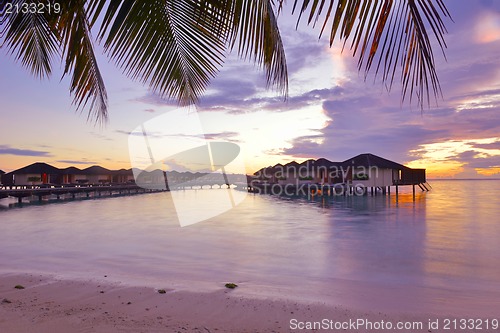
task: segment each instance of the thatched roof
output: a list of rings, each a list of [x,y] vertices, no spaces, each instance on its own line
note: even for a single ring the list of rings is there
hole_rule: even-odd
[[[403,165],[389,160],[373,154],[369,153],[364,153],[366,154],[361,154],[349,159],[341,163],[345,167],[351,166],[358,167],[363,167],[367,168],[372,167],[376,167],[384,169],[394,169],[398,170],[409,169],[409,168]]]
[[[10,174],[44,174],[42,173],[51,174],[63,174],[62,170],[45,163],[39,162],[38,162],[10,172]]]
[[[284,165],[278,164],[273,167],[262,168],[253,175],[258,175],[264,171],[267,175],[273,175],[280,167],[288,171],[296,170],[300,168],[307,168],[307,170],[312,170],[322,168],[338,168],[359,167],[363,167],[367,168],[372,167],[377,167],[383,169],[406,170],[411,169],[403,165],[370,153],[364,153],[356,156],[342,162],[335,162],[324,158],[320,158],[316,160],[312,159],[307,160],[299,164],[295,160]]]
[[[113,170],[110,172],[114,175],[125,175],[123,176],[133,175],[133,173],[132,169],[123,169],[123,168],[119,170]]]
[[[104,168],[100,166],[92,166],[82,170],[82,174],[87,175],[107,175],[111,174],[111,170]]]
[[[63,173],[64,174],[83,174],[81,169],[72,166],[61,170]]]

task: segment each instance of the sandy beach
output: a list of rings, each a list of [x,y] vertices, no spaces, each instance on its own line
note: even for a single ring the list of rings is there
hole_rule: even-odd
[[[442,328],[446,321],[445,317],[436,318],[423,314],[403,314],[360,311],[318,303],[307,303],[281,299],[261,299],[241,296],[236,289],[228,289],[221,285],[220,290],[208,292],[195,292],[168,290],[160,294],[159,289],[93,281],[60,280],[46,276],[34,274],[5,274],[0,276],[0,332],[5,333],[36,332],[41,333],[93,332],[99,333],[128,332],[312,332],[320,331],[331,332],[337,331],[364,332],[384,331],[389,332],[451,332]],[[399,323],[418,325],[419,321],[423,326],[410,329],[387,328],[389,323],[394,326]],[[439,320],[439,328],[428,328],[429,320],[434,321]],[[355,328],[352,323],[359,320],[366,321]],[[335,325],[346,325],[344,329],[335,329]],[[321,327],[311,327],[314,323],[321,322]],[[485,329],[484,322],[482,332],[495,331]],[[25,289],[16,289],[20,285]]]
[[[219,291],[204,293],[178,292],[168,289],[164,295],[156,289],[148,287],[134,287],[117,284],[86,281],[56,280],[42,275],[5,275],[0,278],[0,332],[7,333],[32,332],[36,328],[37,333],[80,332],[230,332],[288,332],[289,320],[296,317],[302,320],[327,315],[339,318],[347,318],[353,315],[349,311],[341,309],[332,309],[319,305],[305,305],[292,302],[243,298],[238,296],[238,289],[230,290],[222,285]],[[15,285],[22,285],[26,289],[16,289]]]

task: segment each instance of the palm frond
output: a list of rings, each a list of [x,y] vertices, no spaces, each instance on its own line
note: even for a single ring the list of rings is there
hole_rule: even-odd
[[[316,24],[322,17],[323,23],[319,37],[324,33],[328,25],[331,25],[329,42],[331,47],[337,38],[344,42],[344,47],[350,39],[350,48],[355,56],[358,52],[358,70],[364,70],[366,78],[372,67],[376,62],[375,78],[382,67],[382,81],[387,83],[389,90],[393,83],[397,67],[401,67],[402,101],[409,94],[410,103],[414,95],[417,99],[419,106],[423,107],[426,102],[430,107],[430,99],[431,91],[435,98],[442,94],[436,70],[431,40],[427,31],[431,31],[434,38],[443,52],[446,47],[444,36],[446,29],[442,17],[451,17],[442,0],[384,0],[380,1],[364,0],[303,0],[302,5],[298,7],[298,0],[294,0],[293,11],[299,15],[297,25],[303,15],[308,13],[307,24]],[[286,0],[279,0],[281,5]]]
[[[92,22],[97,22],[99,15],[104,12],[99,38],[104,41],[105,50],[129,76],[150,85],[154,91],[165,97],[174,97],[183,105],[195,103],[222,66],[227,49],[233,47],[238,39],[238,51],[243,58],[251,58],[265,69],[268,84],[273,85],[286,94],[288,84],[285,56],[272,6],[272,1],[236,0],[167,0],[137,1],[131,0],[107,2],[103,0],[95,0],[89,8],[92,14]]]
[[[94,120],[101,123],[106,121],[108,116],[107,111],[107,94],[103,79],[99,69],[96,57],[94,52],[89,23],[87,17],[84,0],[67,0],[61,4],[62,10],[56,25],[60,32],[63,47],[64,61],[64,76],[72,72],[70,91],[74,96],[73,103],[81,110],[88,106],[88,120]]]
[[[179,0],[167,1],[163,0],[141,1],[126,0],[128,1],[111,1],[105,11],[102,26],[99,33],[99,38],[104,40],[104,49],[117,64],[122,68],[127,75],[134,79],[138,79],[147,84],[157,93],[165,97],[174,97],[183,105],[195,103],[200,95],[206,88],[211,78],[215,76],[223,62],[225,46],[224,40],[220,39],[214,29],[213,22],[200,20],[199,13],[199,1]],[[90,9],[93,13],[94,19],[105,6],[98,0]]]
[[[41,78],[50,76],[52,69],[52,60],[59,50],[59,43],[57,33],[48,23],[55,16],[48,13],[38,13],[18,11],[13,10],[7,13],[5,9],[6,2],[0,1],[0,47],[7,47],[11,54],[15,54],[15,58],[35,76]],[[11,4],[19,4],[24,1],[11,1]]]
[[[230,37],[231,48],[238,42],[238,53],[244,58],[252,59],[266,70],[267,86],[275,86],[286,97],[288,90],[288,77],[285,53],[280,34],[274,10],[275,5],[274,1],[266,0],[254,0],[250,1],[240,0],[236,0],[233,4],[233,26]]]

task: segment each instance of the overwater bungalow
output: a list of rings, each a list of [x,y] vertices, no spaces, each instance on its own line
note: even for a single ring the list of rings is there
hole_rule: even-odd
[[[86,177],[86,181],[87,179],[89,184],[98,184],[111,183],[112,179],[112,171],[103,167],[99,166],[92,166],[82,170],[83,175],[87,176]]]
[[[59,184],[62,180],[62,170],[45,163],[37,162],[11,172],[7,173],[2,177],[4,185],[39,185],[53,183]]]
[[[62,184],[86,184],[88,181],[87,177],[83,173],[81,169],[72,166],[64,169],[62,169],[63,177]]]
[[[366,153],[354,157],[343,162],[342,163],[344,170],[351,169],[346,174],[347,180],[369,187],[384,187],[396,185],[416,185],[426,183],[426,176],[425,169],[413,169],[398,163],[372,154]]]
[[[261,169],[255,173],[252,181],[256,184],[274,184],[282,186],[298,186],[306,184],[325,185],[330,185],[341,184],[353,188],[360,187],[364,189],[371,188],[372,192],[379,190],[383,192],[390,191],[390,186],[396,186],[396,192],[398,186],[407,185],[419,186],[423,190],[427,190],[425,169],[413,169],[398,163],[370,153],[364,153],[341,162],[334,162],[324,158],[307,160],[299,164],[294,161],[284,165],[279,164]]]
[[[38,162],[2,175],[2,181],[4,185],[42,185],[46,184],[55,185],[84,185],[116,183],[128,183],[134,180],[133,174],[131,169],[127,170],[123,169],[114,171],[98,166],[92,166],[82,170],[73,166],[64,169],[60,169],[46,163]]]
[[[333,162],[323,158],[317,160],[309,159],[299,164],[295,160],[284,165],[280,164],[279,163],[273,166],[261,169],[255,173],[255,179],[273,184],[278,184],[282,185],[293,184],[297,185],[306,184],[325,184],[342,182],[343,179],[340,172],[342,164],[341,162]]]
[[[115,183],[129,183],[134,181],[134,177],[132,169],[121,169],[119,170],[111,171],[112,177],[112,182]]]
[[[144,188],[153,189],[165,189],[167,188],[164,171],[159,169],[149,170],[143,170],[134,168],[130,170],[132,170],[136,184]]]

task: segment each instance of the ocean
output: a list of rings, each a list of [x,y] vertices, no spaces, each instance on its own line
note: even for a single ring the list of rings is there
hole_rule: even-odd
[[[500,293],[500,180],[430,180],[433,189],[428,192],[418,191],[414,202],[409,186],[401,192],[397,201],[393,190],[390,196],[346,196],[301,198],[254,194],[250,194],[235,208],[202,222],[185,227],[180,227],[170,192],[106,198],[17,205],[13,199],[0,199],[0,273],[28,272],[52,275],[59,278],[88,279],[200,292],[215,290],[230,281],[239,284],[237,291],[242,296],[284,299],[342,305],[376,311],[464,315],[471,317],[497,315]],[[217,200],[227,195],[226,189],[185,190],[176,194],[177,205],[189,206],[195,212],[202,207],[200,200]]]

